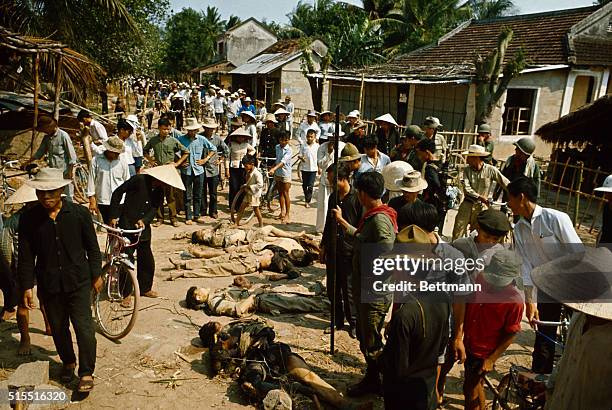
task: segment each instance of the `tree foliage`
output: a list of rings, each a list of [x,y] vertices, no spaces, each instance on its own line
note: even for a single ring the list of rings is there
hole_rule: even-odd
[[[291,32],[294,37],[318,38],[327,44],[334,65],[345,67],[358,67],[382,61],[381,53],[383,40],[377,26],[372,24],[364,9],[345,3],[341,3],[330,0],[316,0],[313,5],[301,0],[289,16]]]

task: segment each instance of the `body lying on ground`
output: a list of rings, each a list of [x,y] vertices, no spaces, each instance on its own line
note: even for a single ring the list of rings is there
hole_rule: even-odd
[[[212,375],[239,376],[239,382],[242,390],[252,399],[259,401],[270,391],[281,387],[281,383],[288,377],[300,383],[297,389],[299,393],[315,396],[336,408],[371,408],[371,403],[357,407],[340,395],[334,387],[330,385],[313,372],[303,358],[292,352],[289,345],[275,341],[275,331],[264,319],[242,319],[223,326],[218,322],[209,322],[203,325],[199,332],[200,338],[205,347],[209,348]]]

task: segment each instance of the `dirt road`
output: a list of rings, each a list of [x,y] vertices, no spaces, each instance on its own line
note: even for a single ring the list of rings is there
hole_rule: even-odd
[[[175,241],[170,238],[178,231],[194,231],[203,225],[182,225],[178,228],[165,225],[153,229],[153,246],[157,266],[154,287],[163,298],[157,299],[144,299],[137,323],[129,335],[116,344],[97,334],[98,343],[95,390],[88,397],[70,404],[70,408],[120,408],[125,409],[148,408],[180,408],[233,409],[252,408],[239,392],[236,383],[222,379],[212,379],[208,376],[206,355],[203,349],[191,345],[199,326],[209,320],[203,312],[184,309],[182,305],[186,290],[194,284],[216,288],[228,286],[233,278],[167,280],[170,268],[169,257],[176,256],[187,246],[187,240]],[[291,345],[292,349],[303,356],[322,377],[343,393],[348,385],[359,380],[364,364],[357,341],[352,339],[344,331],[336,333],[336,355],[329,356],[329,336],[322,334],[329,320],[328,315],[283,315],[266,317],[274,324],[278,339]],[[33,352],[32,356],[24,358],[16,356],[19,336],[15,321],[0,324],[0,380],[4,379],[21,363],[34,360],[51,360],[51,375],[56,385],[59,378],[60,363],[51,338],[43,334],[42,317],[39,310],[34,310],[31,325]],[[285,229],[313,231],[317,205],[307,210],[303,205],[303,195],[300,183],[294,179],[291,194],[294,199],[291,211],[292,225],[277,225]],[[499,361],[492,378],[498,380],[511,363],[528,364],[534,332],[527,330],[520,334],[516,341]],[[447,388],[449,400],[448,409],[462,409],[461,380],[462,366],[455,366],[448,379]],[[325,278],[324,266],[317,264],[308,268],[298,282],[308,284]],[[227,188],[220,196],[221,218],[227,217]],[[181,380],[174,388],[168,383],[154,383],[174,376]],[[297,403],[296,408],[313,408],[311,402],[307,400]],[[383,408],[382,399],[371,397],[377,410]],[[248,277],[255,282],[266,281],[262,275],[254,274]],[[264,215],[265,223],[277,223],[268,215]],[[215,318],[226,324],[230,318]],[[210,217],[205,225],[213,223]]]

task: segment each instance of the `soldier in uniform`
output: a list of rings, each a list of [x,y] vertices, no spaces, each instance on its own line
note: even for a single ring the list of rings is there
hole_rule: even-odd
[[[423,124],[423,128],[425,135],[425,137],[434,141],[436,148],[434,154],[434,161],[439,165],[443,164],[446,159],[447,142],[444,136],[437,133],[442,126],[438,118],[436,117],[430,116],[425,119]]]
[[[421,170],[421,174],[428,184],[427,188],[423,191],[423,198],[424,202],[434,205],[437,211],[439,219],[438,223],[439,231],[442,232],[446,214],[446,193],[439,174],[440,170],[435,161],[435,153],[436,148],[434,140],[428,138],[424,138],[417,143],[416,148],[417,156],[422,165]]]
[[[540,191],[540,169],[532,155],[535,150],[535,144],[532,138],[524,137],[514,143],[515,147],[515,153],[508,158],[501,170],[502,174],[509,180],[512,181],[522,176],[525,176],[532,179],[537,188],[538,196]],[[508,196],[504,195],[504,199]]]
[[[422,164],[416,154],[416,145],[423,137],[423,132],[419,126],[415,125],[411,125],[406,128],[404,135],[400,140],[401,143],[391,151],[390,155],[391,161],[398,161],[396,160],[404,161],[411,165],[415,170],[419,170],[422,168]]]
[[[478,135],[477,140],[478,145],[482,145],[489,154],[484,160],[487,164],[495,165],[496,163],[495,159],[493,158],[494,144],[491,138],[491,128],[489,124],[484,123],[479,125],[477,131]]]
[[[489,154],[481,145],[474,144],[469,146],[468,151],[464,152],[468,166],[463,169],[463,179],[462,179],[465,197],[459,208],[455,221],[453,232],[453,241],[465,234],[468,224],[472,229],[477,225],[476,218],[479,212],[489,206],[489,197],[492,193],[491,189],[493,182],[497,182],[504,190],[510,182],[498,169],[491,165],[485,163],[484,160]]]

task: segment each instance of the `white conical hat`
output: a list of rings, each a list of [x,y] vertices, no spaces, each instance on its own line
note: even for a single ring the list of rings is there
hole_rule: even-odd
[[[179,173],[175,166],[171,164],[166,165],[158,166],[151,168],[144,169],[143,173],[151,176],[168,185],[181,190],[185,191],[185,187],[183,183]]]
[[[391,114],[387,113],[383,115],[378,117],[374,120],[375,122],[379,121],[383,121],[395,125],[393,126],[398,126],[397,122],[396,121]]]
[[[37,201],[38,199],[36,195],[36,190],[33,188],[24,184],[13,193],[5,202],[6,205],[19,204]]]

